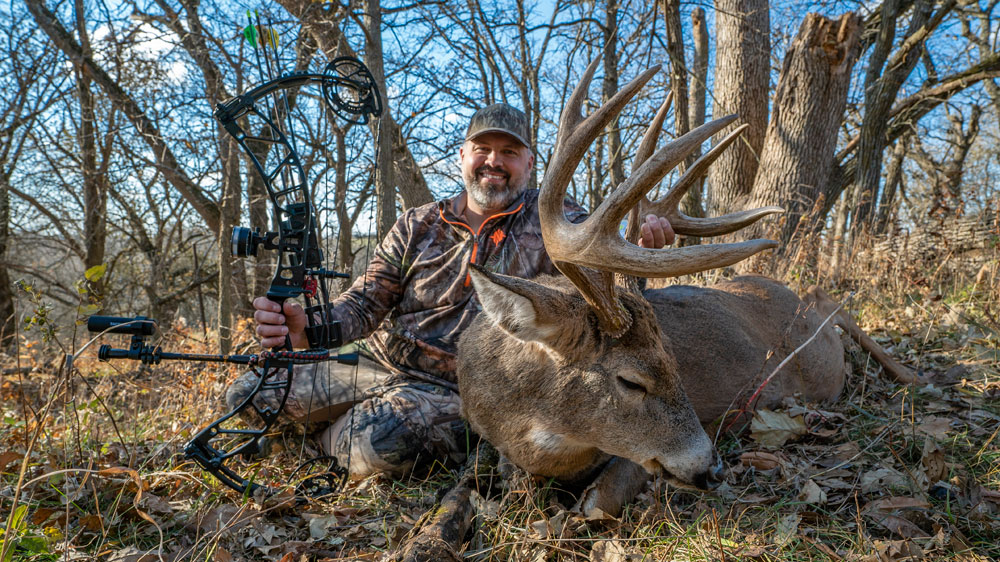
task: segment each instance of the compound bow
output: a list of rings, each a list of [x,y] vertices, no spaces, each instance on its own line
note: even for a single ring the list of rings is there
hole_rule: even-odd
[[[285,349],[250,355],[210,355],[163,352],[159,347],[146,344],[144,339],[155,332],[155,321],[144,317],[126,318],[93,316],[88,319],[88,330],[132,334],[130,349],[116,349],[103,344],[97,356],[102,360],[124,358],[155,364],[163,360],[192,360],[248,365],[259,378],[254,390],[239,405],[198,432],[185,447],[185,455],[230,488],[245,494],[255,492],[262,486],[240,475],[226,463],[235,456],[253,457],[261,452],[261,440],[275,423],[291,389],[295,365],[334,360],[342,363],[357,364],[357,354],[330,354],[343,344],[338,322],[330,320],[330,298],[327,279],[350,276],[327,269],[319,243],[318,223],[302,163],[291,138],[277,124],[282,109],[288,115],[287,95],[282,97],[284,108],[269,109],[269,96],[316,82],[321,88],[323,103],[334,114],[351,123],[364,124],[383,111],[378,87],[366,66],[354,57],[339,57],[328,63],[322,73],[290,73],[266,82],[245,93],[217,105],[214,116],[249,157],[268,192],[278,230],[261,233],[260,228],[234,227],[231,240],[234,257],[256,256],[260,246],[278,252],[277,264],[266,298],[281,304],[288,299],[303,297],[306,306],[308,350],[294,351],[287,337]],[[259,428],[226,427],[228,421],[247,410],[254,412]],[[278,150],[273,166],[267,157],[263,163],[247,142],[267,143]],[[266,391],[278,392],[278,408],[262,407],[254,403],[255,396]],[[262,136],[251,135],[240,122],[251,115],[263,121]],[[315,489],[329,490],[328,479],[309,483]],[[332,469],[339,482],[344,474],[342,469]]]

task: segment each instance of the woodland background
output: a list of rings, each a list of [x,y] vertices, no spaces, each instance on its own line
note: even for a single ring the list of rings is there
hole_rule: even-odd
[[[959,557],[963,551],[998,554],[987,546],[996,536],[998,244],[1000,244],[1000,55],[996,1],[768,2],[766,0],[719,0],[714,3],[607,1],[520,2],[379,1],[341,3],[283,0],[254,5],[196,0],[16,0],[0,8],[7,26],[0,60],[0,344],[4,350],[4,437],[11,456],[0,457],[16,507],[23,490],[32,520],[7,519],[3,553],[163,551],[163,536],[135,523],[132,539],[110,538],[106,518],[152,513],[167,530],[171,552],[218,557],[226,531],[247,533],[247,526],[192,527],[188,516],[218,516],[231,502],[194,484],[175,453],[184,435],[205,422],[232,370],[129,370],[98,365],[85,353],[72,369],[63,364],[86,341],[75,321],[90,314],[144,315],[159,319],[167,343],[207,352],[254,349],[245,321],[252,296],[265,293],[272,266],[229,256],[229,232],[235,224],[266,227],[272,221],[263,188],[236,145],[211,117],[214,106],[261,81],[256,54],[243,38],[249,7],[279,34],[278,56],[283,70],[322,69],[335,56],[359,57],[387,94],[386,115],[367,128],[329,121],[315,108],[316,95],[301,95],[292,122],[324,225],[323,239],[335,268],[357,272],[375,241],[404,209],[457,193],[461,188],[457,152],[469,116],[486,103],[506,101],[528,114],[536,150],[536,183],[550,158],[559,111],[589,60],[603,58],[588,106],[593,108],[649,65],[662,64],[663,69],[592,147],[574,177],[571,194],[592,209],[625,177],[640,136],[668,93],[674,94],[666,135],[677,136],[713,117],[738,113],[748,132],[717,161],[703,183],[682,202],[685,212],[698,217],[778,203],[787,210],[779,217],[737,234],[741,238],[766,234],[783,242],[766,260],[755,260],[739,268],[764,272],[802,288],[815,282],[841,296],[866,325],[911,368],[941,377],[929,396],[865,378],[875,375],[867,361],[854,359],[864,399],[854,396],[840,410],[839,437],[801,447],[839,447],[838,439],[878,445],[880,450],[901,472],[909,462],[924,466],[926,436],[954,438],[963,423],[964,446],[946,450],[964,512],[933,521],[948,536],[916,548]],[[765,524],[784,534],[794,556],[832,543],[833,557],[877,551],[874,539],[892,556],[915,552],[899,527],[863,534],[857,495],[823,516],[833,539],[800,533],[802,509],[764,501]],[[95,496],[83,513],[61,519],[54,540],[39,512],[49,499],[17,479],[97,465],[129,467],[114,501]],[[654,493],[646,507],[679,506],[673,532],[693,540],[690,556],[714,560],[754,542],[741,522],[719,525],[717,506]],[[776,497],[800,498],[802,478],[788,478],[787,467],[817,455],[797,450],[760,466],[743,461],[746,442],[729,445],[729,460],[774,477]],[[181,481],[169,495],[189,504],[141,508],[133,489],[154,460]],[[397,532],[358,533],[311,556],[378,554]],[[948,431],[918,433],[922,417],[896,418],[885,412],[966,412]],[[434,493],[390,488],[390,503],[350,509],[391,512],[404,535],[407,509],[391,501]],[[479,543],[537,548],[508,525]],[[550,548],[545,556],[597,556],[586,542]],[[893,456],[879,447],[894,430],[913,438],[900,437],[904,455]],[[638,514],[621,528],[635,534],[651,522]],[[164,383],[197,392],[157,394]],[[167,515],[185,514],[171,536]],[[274,549],[255,545],[257,555],[275,558]],[[933,537],[934,525],[912,523]],[[934,483],[916,486],[926,499]],[[551,537],[551,524],[531,536]],[[518,512],[529,528],[531,508]]]

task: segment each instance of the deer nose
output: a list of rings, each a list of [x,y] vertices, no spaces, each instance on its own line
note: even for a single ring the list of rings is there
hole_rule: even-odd
[[[706,490],[713,490],[719,487],[726,477],[726,470],[721,460],[716,454],[712,465],[704,472],[696,477],[695,484],[700,488]]]

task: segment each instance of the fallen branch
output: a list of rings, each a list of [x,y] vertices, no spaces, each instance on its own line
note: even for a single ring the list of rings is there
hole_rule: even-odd
[[[394,562],[415,562],[448,561],[459,562],[464,559],[459,553],[465,536],[469,529],[474,512],[471,500],[471,491],[488,487],[490,479],[494,476],[499,454],[492,446],[483,441],[475,452],[469,457],[455,485],[443,498],[414,536],[405,542],[397,552],[388,559]]]
[[[804,300],[815,304],[817,313],[835,315],[835,324],[841,328],[882,366],[884,372],[897,382],[908,384],[919,383],[926,383],[924,379],[896,361],[876,342],[861,329],[849,314],[845,311],[824,291],[814,285],[807,290]]]

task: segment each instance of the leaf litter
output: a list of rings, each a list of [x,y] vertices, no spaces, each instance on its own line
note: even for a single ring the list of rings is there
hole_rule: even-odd
[[[559,490],[523,482],[500,492],[476,494],[476,530],[468,536],[464,555],[471,560],[799,560],[987,560],[1000,558],[1000,381],[995,332],[954,336],[959,327],[941,326],[932,333],[888,307],[876,323],[886,330],[875,335],[900,358],[923,371],[929,384],[906,388],[884,380],[860,350],[847,348],[852,371],[843,396],[833,404],[804,404],[791,399],[777,409],[757,411],[746,435],[721,437],[718,445],[731,474],[716,496],[673,489],[655,478],[620,518],[574,516]],[[421,525],[423,515],[454,480],[453,468],[440,469],[399,482],[379,476],[355,482],[331,502],[293,507],[282,501],[259,503],[221,488],[180,456],[185,441],[222,407],[216,399],[238,370],[190,370],[176,365],[128,371],[82,358],[75,365],[90,382],[67,391],[47,419],[36,417],[60,373],[41,360],[47,352],[39,344],[21,362],[41,365],[28,381],[7,377],[0,381],[5,423],[0,430],[0,497],[7,512],[31,433],[43,427],[48,441],[29,455],[19,504],[28,507],[17,533],[23,544],[39,545],[37,554],[67,559],[148,560],[381,560]],[[279,482],[294,467],[302,436],[286,434],[287,448],[261,462],[261,473]],[[958,348],[941,340],[965,338],[969,345]],[[113,420],[96,400],[95,392],[114,416]]]

